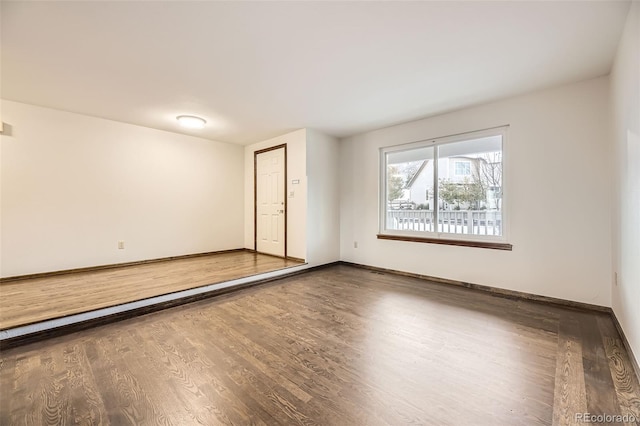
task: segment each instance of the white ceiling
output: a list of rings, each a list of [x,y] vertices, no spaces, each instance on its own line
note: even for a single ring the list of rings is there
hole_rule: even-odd
[[[305,126],[340,137],[521,93],[608,74],[630,3],[626,2],[483,2],[154,2],[13,2],[1,1],[2,98],[245,145]],[[199,131],[182,131],[174,120],[178,114],[196,114],[208,120],[208,127]]]

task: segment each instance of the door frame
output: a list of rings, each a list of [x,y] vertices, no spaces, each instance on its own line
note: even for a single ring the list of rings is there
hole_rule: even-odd
[[[287,258],[287,225],[288,207],[287,162],[287,143],[259,150],[254,151],[254,206],[254,251],[257,252],[257,156],[260,154],[279,149],[284,148],[284,254],[283,258]]]

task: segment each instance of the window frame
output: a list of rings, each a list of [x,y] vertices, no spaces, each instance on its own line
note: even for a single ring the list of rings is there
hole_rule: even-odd
[[[379,148],[379,195],[378,204],[379,210],[377,238],[382,239],[478,247],[506,250],[512,250],[512,245],[508,243],[509,237],[510,217],[508,213],[509,206],[508,197],[510,178],[508,172],[508,125],[440,137],[425,139],[408,143]],[[502,142],[501,158],[502,164],[502,195],[501,199],[502,231],[502,236],[459,234],[441,232],[402,230],[386,229],[387,207],[387,155],[391,153],[405,151],[418,148],[433,147],[434,165],[434,187],[428,191],[434,193],[434,207],[438,207],[438,172],[437,167],[439,156],[437,147],[448,144],[491,136],[502,136]],[[433,216],[437,218],[437,212]]]

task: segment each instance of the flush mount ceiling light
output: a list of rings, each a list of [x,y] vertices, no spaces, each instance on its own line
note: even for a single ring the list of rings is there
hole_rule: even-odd
[[[186,115],[181,115],[176,117],[180,125],[183,127],[191,129],[203,129],[207,121],[202,118],[196,116]]]

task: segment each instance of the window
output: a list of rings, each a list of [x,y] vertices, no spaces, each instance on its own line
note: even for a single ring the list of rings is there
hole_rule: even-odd
[[[511,246],[506,243],[503,162],[506,127],[492,129],[391,147],[381,148],[381,184],[380,229],[379,238],[486,247],[510,250]]]
[[[467,161],[463,162],[459,161],[455,163],[455,174],[459,176],[470,176],[471,174],[471,162]]]

